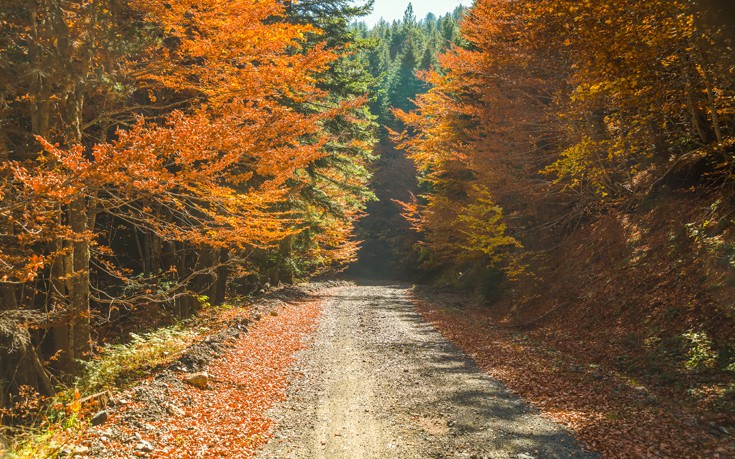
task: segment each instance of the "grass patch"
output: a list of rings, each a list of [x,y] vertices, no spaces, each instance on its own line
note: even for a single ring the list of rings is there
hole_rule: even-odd
[[[15,432],[10,451],[1,456],[2,459],[31,459],[54,458],[58,457],[66,445],[70,444],[84,432],[87,424],[81,421],[78,415],[74,413],[66,417],[61,421],[57,423],[46,421],[39,426],[25,428],[21,433]]]
[[[112,388],[117,388],[150,373],[151,369],[170,363],[180,357],[186,349],[200,338],[205,329],[191,329],[185,324],[179,324],[163,328],[144,334],[132,334],[130,343],[105,346],[97,357],[83,364],[85,368],[83,376],[77,380],[76,389],[82,392],[91,393]]]
[[[83,397],[107,390],[118,390],[133,384],[156,368],[172,363],[182,355],[186,350],[210,330],[204,327],[194,328],[189,323],[181,323],[142,334],[131,334],[131,341],[124,344],[109,345],[102,348],[95,358],[83,364],[83,373],[71,387],[61,387],[55,396],[48,398],[30,392],[19,398],[15,406],[4,414],[12,412],[15,417],[20,413],[27,420],[19,424],[27,426],[8,429],[12,441],[8,452],[4,452],[0,442],[0,458],[27,459],[56,458],[65,446],[73,444],[88,427],[89,414],[97,407],[83,407],[79,401]]]

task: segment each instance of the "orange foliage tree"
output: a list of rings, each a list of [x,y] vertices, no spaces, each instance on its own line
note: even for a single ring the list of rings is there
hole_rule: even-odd
[[[286,21],[284,1],[184,1],[167,3],[149,0],[134,0],[124,5],[102,1],[80,5],[60,0],[48,0],[12,17],[17,31],[4,37],[10,44],[32,56],[17,68],[30,69],[40,74],[29,86],[14,79],[18,96],[8,116],[22,125],[30,117],[41,154],[9,157],[3,164],[2,222],[4,226],[0,280],[22,307],[38,306],[38,300],[24,293],[24,286],[50,297],[41,307],[58,319],[53,335],[67,365],[90,354],[90,325],[96,305],[176,301],[181,315],[189,313],[198,296],[221,290],[231,266],[248,268],[248,258],[256,249],[272,247],[300,230],[300,218],[286,205],[300,186],[294,178],[325,155],[324,146],[331,139],[321,130],[324,123],[363,105],[362,98],[328,104],[329,92],[319,88],[319,77],[341,54],[322,45],[305,47],[305,37],[321,33],[315,27]],[[338,245],[351,235],[346,222],[322,235]],[[309,112],[293,108],[303,102],[329,105],[329,109]],[[139,258],[134,265],[119,262],[137,249]],[[131,22],[148,36],[128,35]],[[31,152],[35,141],[25,138],[24,147]]]
[[[735,121],[733,62],[722,50],[727,49],[727,31],[708,22],[706,15],[694,2],[676,1],[637,2],[624,0],[608,2],[480,0],[471,8],[461,27],[469,46],[453,48],[441,58],[441,68],[423,75],[433,88],[417,100],[417,111],[396,113],[408,128],[402,142],[420,169],[426,193],[407,208],[424,232],[425,245],[438,260],[463,264],[469,256],[514,246],[517,240],[530,249],[547,246],[551,227],[571,229],[585,216],[645,194],[666,181],[674,170],[698,167],[700,178],[730,182]],[[475,223],[479,205],[485,225]]]

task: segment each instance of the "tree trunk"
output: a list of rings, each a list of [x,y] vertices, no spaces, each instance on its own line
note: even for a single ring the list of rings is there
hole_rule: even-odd
[[[193,270],[196,265],[196,261],[192,262],[191,258],[188,254],[187,243],[176,242],[175,247],[176,261],[177,271],[180,279],[185,278]],[[196,307],[197,300],[192,294],[186,294],[176,298],[176,313],[179,318],[186,318],[190,316]],[[190,284],[185,286],[190,292],[195,280],[192,280]]]
[[[724,147],[723,142],[723,136],[721,128],[714,86],[711,76],[706,67],[706,62],[702,58],[701,66],[706,89],[707,99],[707,107],[711,117],[712,127],[717,144],[717,150],[721,153]]]
[[[68,323],[55,329],[55,339],[57,347],[64,352],[60,359],[65,369],[72,371],[78,370],[76,360],[89,358],[91,351],[91,338],[90,321],[91,317],[90,302],[89,272],[90,264],[90,245],[86,234],[89,224],[94,221],[87,206],[85,199],[79,198],[70,204],[67,212],[68,222],[73,234],[74,239],[68,244],[69,254],[65,256],[64,265],[67,279],[65,283],[67,294],[68,308],[67,313]]]
[[[39,382],[38,387],[41,393],[48,396],[53,395],[55,392],[54,387],[44,366],[34,346],[29,340],[27,345],[23,350],[23,361],[29,361],[34,370]]]
[[[294,284],[294,274],[293,265],[290,259],[292,255],[293,251],[293,244],[294,236],[290,235],[283,240],[280,245],[280,253],[286,263],[283,264],[283,269],[280,278],[281,281],[287,284]]]
[[[229,270],[226,264],[229,258],[229,255],[226,249],[219,249],[219,261],[222,266],[218,267],[216,272],[217,276],[216,281],[213,285],[213,292],[211,296],[213,305],[220,305],[224,304],[226,297],[227,285],[229,274]]]

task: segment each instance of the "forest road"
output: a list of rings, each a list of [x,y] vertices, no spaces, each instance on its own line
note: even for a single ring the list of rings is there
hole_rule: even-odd
[[[263,459],[418,459],[445,458],[500,459],[591,458],[599,456],[583,450],[572,436],[561,427],[543,417],[499,383],[483,373],[472,360],[444,338],[414,310],[408,287],[399,285],[338,287],[327,292],[320,324],[307,349],[300,352],[293,370],[297,375],[287,394],[287,400],[274,407],[269,415],[276,420],[275,437],[258,455]]]

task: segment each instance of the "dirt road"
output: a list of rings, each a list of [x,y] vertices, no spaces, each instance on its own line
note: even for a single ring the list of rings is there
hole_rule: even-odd
[[[293,370],[299,375],[289,389],[287,401],[280,404],[269,414],[277,421],[275,437],[258,456],[264,459],[361,459],[380,458],[403,459],[454,458],[494,459],[591,458],[596,456],[582,450],[575,440],[559,426],[542,417],[497,382],[483,374],[471,360],[445,339],[414,311],[407,286],[379,286],[341,287],[329,291],[319,329],[306,351],[302,351]]]

